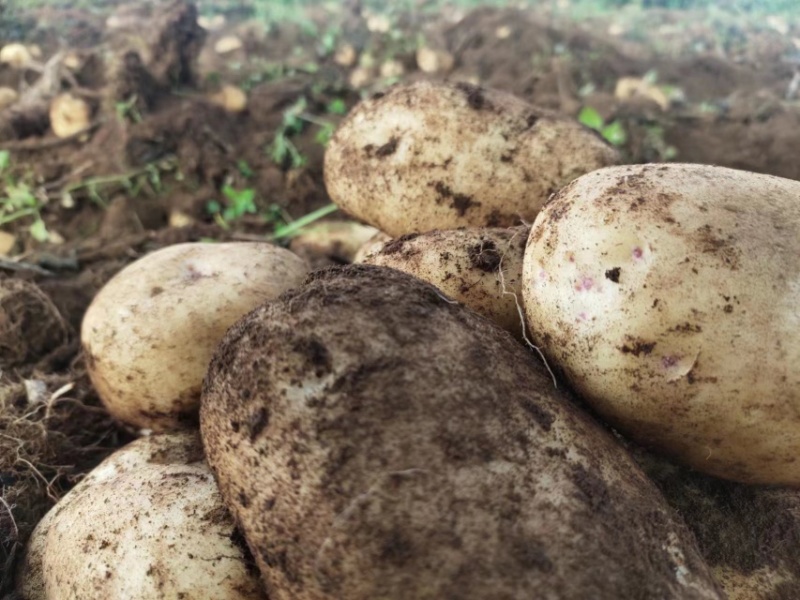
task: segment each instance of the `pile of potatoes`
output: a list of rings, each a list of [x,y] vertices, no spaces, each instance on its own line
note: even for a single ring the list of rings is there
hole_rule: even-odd
[[[395,87],[358,105],[337,130],[325,158],[326,185],[334,201],[357,219],[381,231],[356,252],[370,230],[357,226],[324,235],[355,264],[314,271],[295,253],[266,244],[184,244],[152,253],[122,271],[99,293],[83,320],[82,341],[93,384],[110,412],[129,427],[149,434],[107,459],[50,512],[35,531],[19,576],[21,597],[30,600],[70,598],[471,599],[759,599],[800,597],[800,563],[789,549],[800,542],[800,497],[791,487],[800,484],[800,371],[800,183],[717,167],[678,164],[619,166],[615,150],[573,120],[536,109],[506,94],[469,85],[425,82]],[[746,519],[766,506],[782,512],[780,518]],[[737,509],[727,514],[721,489],[734,491]]]

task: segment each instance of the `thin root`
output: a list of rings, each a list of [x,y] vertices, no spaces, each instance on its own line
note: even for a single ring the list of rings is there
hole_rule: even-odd
[[[547,360],[540,348],[532,343],[527,334],[524,312],[516,292],[507,290],[503,268],[503,263],[508,247],[510,247],[514,240],[522,231],[518,231],[510,239],[505,252],[501,256],[500,262],[498,266],[498,274],[500,281],[503,295],[509,295],[513,296],[520,320],[522,336],[527,345],[535,351],[543,362],[552,379],[555,388],[558,388],[558,383],[556,377]]]

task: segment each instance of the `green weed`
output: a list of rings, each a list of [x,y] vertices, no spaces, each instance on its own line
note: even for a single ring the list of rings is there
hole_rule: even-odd
[[[624,145],[627,140],[627,135],[621,121],[615,120],[607,124],[597,110],[589,106],[585,106],[578,115],[578,121],[584,125],[599,132],[606,141],[613,145],[618,147]]]

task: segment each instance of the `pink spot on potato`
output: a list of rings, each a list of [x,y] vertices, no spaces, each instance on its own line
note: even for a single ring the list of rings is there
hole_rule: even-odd
[[[643,255],[643,249],[639,247],[635,247],[633,250],[632,254],[635,259],[641,259]]]
[[[662,366],[665,368],[669,368],[673,367],[679,363],[680,357],[678,356],[670,355],[668,356],[662,356]]]
[[[575,291],[587,291],[591,290],[594,286],[594,282],[593,278],[587,276],[583,276],[575,285]]]

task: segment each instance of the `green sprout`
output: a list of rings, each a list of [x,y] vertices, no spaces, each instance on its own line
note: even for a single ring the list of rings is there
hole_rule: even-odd
[[[611,144],[618,147],[624,145],[628,139],[625,130],[620,121],[615,120],[607,124],[597,110],[589,106],[585,106],[578,115],[578,121],[584,125],[599,132],[603,138]]]
[[[276,164],[283,165],[288,161],[291,168],[299,168],[307,165],[307,160],[290,139],[292,135],[302,132],[307,124],[315,125],[320,128],[315,137],[315,141],[323,146],[327,146],[335,130],[335,125],[330,121],[308,113],[308,101],[304,96],[299,98],[296,102],[284,111],[282,122],[276,133],[269,150],[270,157]],[[347,106],[344,100],[336,98],[327,104],[326,109],[329,114],[341,115],[347,113]]]
[[[41,200],[27,183],[20,181],[16,181],[8,174],[5,180],[5,193],[0,199],[0,227],[22,219],[32,218],[32,222],[27,228],[32,237],[38,242],[46,242],[51,238],[41,214],[41,210],[47,200]],[[10,166],[11,157],[9,151],[0,151],[0,174],[5,174]]]
[[[207,211],[214,216],[215,221],[224,229],[229,229],[229,224],[241,218],[247,214],[254,214],[258,211],[255,202],[255,197],[256,193],[254,189],[249,188],[238,190],[227,184],[221,190],[226,199],[224,206],[219,202],[215,200],[210,201],[207,205]]]

